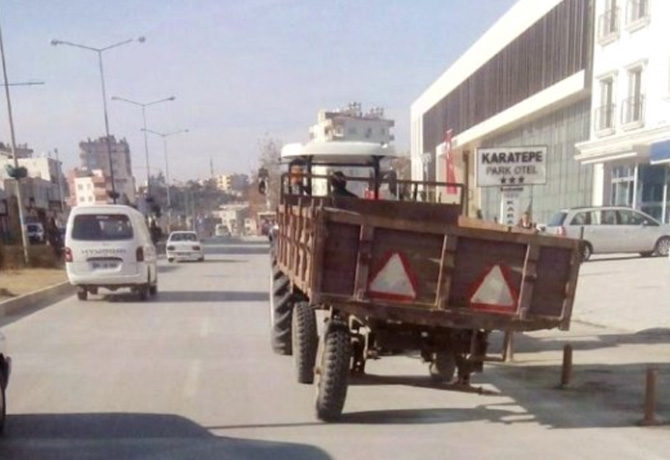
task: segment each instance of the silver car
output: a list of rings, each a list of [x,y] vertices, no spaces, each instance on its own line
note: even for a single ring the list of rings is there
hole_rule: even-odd
[[[654,255],[668,256],[670,245],[670,225],[663,224],[647,214],[627,207],[615,206],[600,206],[598,207],[582,207],[566,209],[557,212],[549,221],[546,226],[546,232],[583,240],[583,260],[588,260],[592,254],[637,253],[646,257]]]

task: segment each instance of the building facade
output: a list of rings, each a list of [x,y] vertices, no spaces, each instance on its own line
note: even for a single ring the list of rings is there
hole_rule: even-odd
[[[109,200],[107,189],[108,180],[101,169],[96,169],[92,171],[81,169],[74,169],[68,175],[68,180],[70,191],[70,205],[73,206],[107,204]]]
[[[353,141],[372,142],[384,144],[389,144],[394,140],[394,136],[390,132],[395,123],[391,120],[384,118],[384,109],[380,107],[375,107],[363,114],[361,103],[355,102],[349,104],[347,108],[330,111],[320,109],[316,124],[310,127],[310,139],[318,141]]]
[[[593,166],[580,164],[575,158],[575,144],[588,139],[590,120],[591,67],[594,25],[593,2],[589,0],[520,0],[414,102],[411,109],[412,178],[445,181],[453,170],[450,180],[465,184],[466,210],[471,216],[482,212],[483,218],[500,219],[501,192],[499,187],[478,187],[475,167],[477,148],[543,146],[547,148],[546,183],[524,187],[520,197],[521,206],[532,212],[533,221],[544,222],[557,210],[563,207],[590,204],[592,199]],[[455,201],[449,188],[435,191],[431,199],[442,201]]]
[[[217,189],[224,192],[239,192],[244,191],[249,184],[249,176],[245,174],[240,174],[235,173],[231,174],[221,174],[215,177],[216,185]]]
[[[670,150],[670,57],[670,43],[667,30],[670,25],[670,2],[663,0],[595,0],[596,30],[593,58],[591,117],[592,123],[588,139],[578,144],[577,161],[594,167],[593,204],[627,205],[646,212],[664,222],[670,222],[670,198],[668,194]]]
[[[119,193],[119,201],[134,204],[137,202],[136,197],[136,188],[135,179],[132,173],[132,167],[129,144],[125,139],[117,141],[114,136],[110,136],[111,156],[111,161],[114,174],[114,183],[117,193]],[[108,143],[105,137],[98,138],[100,139],[83,141],[79,143],[80,151],[81,169],[91,172],[97,170],[101,171],[105,178],[107,190],[112,190],[111,182]]]

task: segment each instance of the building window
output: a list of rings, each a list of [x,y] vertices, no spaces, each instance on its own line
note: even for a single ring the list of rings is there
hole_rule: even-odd
[[[604,13],[599,16],[598,23],[599,31],[598,36],[601,44],[605,44],[614,41],[618,37],[619,29],[619,10],[617,6],[617,0],[606,0]]]
[[[613,130],[614,128],[614,113],[615,109],[614,98],[614,77],[608,77],[600,80],[600,104],[595,113],[595,123],[596,131],[601,133]]]
[[[351,135],[356,135],[357,133],[357,129],[355,127],[352,127],[348,128],[348,134]]]
[[[81,184],[81,183],[77,185],[77,189],[80,191],[84,191],[82,190],[84,189],[83,184]]]
[[[628,206],[632,207],[634,203],[635,166],[631,165],[625,165],[623,166],[617,166],[612,169],[611,192],[610,204],[615,205]]]
[[[629,0],[627,8],[627,24],[629,30],[634,30],[642,27],[648,24],[649,20],[649,0]]]
[[[635,67],[628,70],[628,98],[623,101],[622,108],[622,123],[625,125],[635,125],[633,128],[643,124],[644,118],[644,96],[642,92],[642,86],[643,68],[641,67]]]

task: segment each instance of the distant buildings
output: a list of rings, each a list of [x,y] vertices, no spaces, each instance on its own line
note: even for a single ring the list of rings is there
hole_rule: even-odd
[[[216,188],[221,191],[226,192],[231,192],[235,191],[240,192],[244,190],[249,184],[249,176],[245,174],[238,174],[235,173],[231,174],[222,174],[215,177]]]
[[[395,137],[390,133],[395,121],[384,118],[384,109],[376,106],[366,113],[362,113],[361,104],[353,101],[346,109],[326,110],[319,110],[317,123],[310,128],[310,139],[318,141],[357,141],[387,144],[393,141]]]
[[[72,206],[84,205],[105,204],[109,202],[107,187],[108,180],[101,169],[97,169],[90,171],[83,169],[74,169],[68,173],[68,181],[70,192],[70,199],[69,204]]]
[[[128,142],[124,139],[117,141],[114,136],[110,136],[111,160],[114,176],[114,183],[116,191],[119,195],[119,202],[124,202],[132,204],[136,204],[136,194],[135,179],[132,174],[132,166]],[[100,177],[93,173],[93,171],[100,171],[105,180],[106,190],[112,190],[110,170],[109,151],[106,137],[100,137],[100,139],[83,141],[79,143],[81,165],[80,172],[75,174],[82,174],[81,171],[85,171],[92,176]]]
[[[317,123],[309,128],[311,141],[320,142],[369,142],[383,144],[389,144],[395,139],[390,130],[395,124],[393,120],[384,118],[384,109],[380,107],[375,107],[363,114],[361,103],[353,102],[343,109],[327,110],[319,110],[317,118]],[[366,177],[370,172],[362,168],[356,168],[315,166],[312,171],[316,175],[328,175],[336,169],[348,177]],[[323,179],[315,179],[312,184],[312,192],[316,195],[328,195],[328,182]],[[346,187],[352,192],[359,196],[363,196],[367,187],[366,182],[352,181]]]

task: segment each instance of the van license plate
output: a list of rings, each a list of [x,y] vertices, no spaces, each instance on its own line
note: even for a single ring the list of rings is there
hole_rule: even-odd
[[[92,265],[93,269],[115,269],[119,266],[117,262],[93,262]]]

